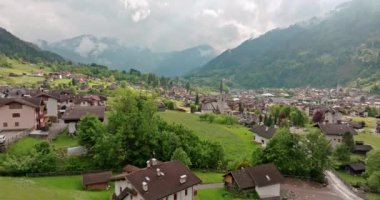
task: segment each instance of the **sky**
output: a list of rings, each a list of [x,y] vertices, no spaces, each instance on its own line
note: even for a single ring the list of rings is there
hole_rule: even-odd
[[[159,52],[183,49],[203,44],[208,44],[220,51],[235,47],[247,39],[257,37],[266,32],[275,28],[283,28],[295,23],[303,21],[315,16],[323,16],[338,5],[349,0],[0,0],[0,26],[6,29],[22,39],[33,42],[41,39],[53,42],[85,34],[89,34],[101,37],[111,37],[118,38],[124,44],[130,46],[146,47]]]

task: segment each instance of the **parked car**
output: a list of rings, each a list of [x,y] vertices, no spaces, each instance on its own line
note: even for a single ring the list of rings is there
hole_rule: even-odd
[[[0,144],[5,143],[6,140],[5,135],[0,135]]]

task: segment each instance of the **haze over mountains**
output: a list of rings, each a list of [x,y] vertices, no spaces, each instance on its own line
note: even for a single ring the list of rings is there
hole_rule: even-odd
[[[66,58],[76,62],[85,63],[95,63],[108,66],[113,69],[126,70],[132,68],[145,72],[154,72],[161,75],[170,76],[177,76],[182,75],[194,69],[202,66],[216,56],[215,50],[211,47],[207,45],[201,45],[180,51],[168,52],[153,52],[147,48],[135,47],[130,47],[123,44],[118,39],[103,37],[104,38],[99,38],[92,35],[83,35],[53,43],[51,43],[41,40],[37,42],[42,49],[54,52]]]
[[[265,87],[301,87],[309,85],[317,87],[333,87],[339,84],[344,84],[360,78],[371,76],[379,77],[380,63],[380,0],[355,0],[351,2],[343,4],[324,18],[314,18],[308,21],[296,24],[287,28],[273,30],[255,39],[247,40],[235,49],[226,51],[201,68],[187,76],[191,80],[200,84],[207,85],[215,83],[222,78],[227,80],[228,84],[238,87],[252,88]]]
[[[204,86],[212,86],[218,84],[220,79],[225,79],[228,86],[250,88],[273,87],[303,87],[307,86],[320,87],[334,87],[338,84],[363,85],[372,85],[378,82],[380,74],[380,0],[354,0],[338,7],[328,15],[322,18],[314,18],[283,29],[275,29],[257,38],[247,40],[234,49],[226,51],[216,57],[216,51],[208,45],[202,45],[180,51],[168,52],[153,52],[147,48],[133,47],[128,46],[113,38],[100,38],[90,35],[84,35],[52,43],[41,40],[37,42],[41,48],[31,43],[22,41],[4,29],[0,29],[0,52],[8,56],[21,58],[28,61],[35,62],[42,60],[48,62],[60,62],[65,58],[75,62],[100,64],[108,66],[113,69],[127,70],[132,68],[146,72],[153,72],[160,75],[169,76],[180,76],[186,74],[185,77],[192,82]]]

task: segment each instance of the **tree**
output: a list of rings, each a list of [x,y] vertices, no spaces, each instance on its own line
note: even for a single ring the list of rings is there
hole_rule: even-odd
[[[263,163],[263,159],[262,161],[263,155],[263,149],[261,148],[256,148],[253,150],[252,157],[252,164],[253,166],[258,165]]]
[[[365,172],[367,176],[371,176],[375,171],[379,171],[380,169],[380,151],[373,151],[369,152],[365,161],[366,166],[366,170]]]
[[[270,141],[267,146],[263,151],[263,163],[267,163],[271,162],[275,164],[282,173],[292,175],[306,175],[306,164],[305,160],[306,158],[303,150],[299,144],[300,140],[300,136],[291,133],[286,129],[279,129],[278,131]]]
[[[380,171],[376,171],[374,172],[369,176],[368,181],[368,185],[371,189],[372,190],[375,192],[380,192]]]
[[[335,150],[333,154],[333,157],[337,160],[343,163],[348,163],[350,160],[350,151],[349,147],[345,144],[344,143],[339,145],[338,145]]]
[[[91,115],[87,115],[89,116],[86,116],[80,121],[77,129],[77,133],[79,138],[79,144],[85,147],[91,152],[91,148],[95,145],[98,138],[105,134],[106,130],[102,123],[101,123],[97,117]]]
[[[197,105],[199,105],[199,95],[200,94],[196,93],[195,101],[195,105],[199,106]]]
[[[353,150],[353,149],[355,145],[354,139],[352,134],[349,132],[345,132],[343,136],[342,141],[349,149],[350,151]]]
[[[190,159],[185,151],[180,147],[176,149],[173,154],[171,158],[171,160],[178,160],[180,161],[187,166],[191,166],[192,164]]]
[[[317,181],[322,182],[324,181],[324,171],[329,167],[331,163],[329,157],[330,156],[332,152],[332,148],[328,141],[320,132],[316,131],[310,133],[306,135],[306,138],[301,138],[301,142],[306,145],[304,147],[304,151],[306,154],[307,161],[306,159],[307,166],[309,177],[313,177],[313,179]]]
[[[242,112],[243,114],[244,108],[241,102],[239,102],[239,111],[241,114]]]
[[[323,121],[324,114],[323,113],[321,110],[316,110],[313,114],[313,115],[312,119],[314,123],[319,123]]]
[[[186,85],[186,91],[189,92],[190,90],[190,82],[187,82]]]
[[[197,108],[195,104],[191,104],[190,107],[191,113],[195,113],[197,110]]]
[[[124,159],[126,155],[125,149],[123,148],[122,147],[121,139],[118,135],[114,135],[107,133],[97,138],[95,144],[92,148],[91,156],[94,166],[101,169],[105,169],[116,168],[120,166],[120,164]]]

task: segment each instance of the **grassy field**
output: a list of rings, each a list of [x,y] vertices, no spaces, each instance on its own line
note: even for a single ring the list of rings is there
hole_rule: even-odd
[[[370,117],[362,118],[364,117],[349,117],[353,119],[353,121],[357,122],[361,122],[364,121],[366,125],[365,130],[371,130],[375,129],[376,125],[376,118]]]
[[[205,122],[199,120],[199,115],[179,112],[173,111],[167,111],[158,114],[166,121],[180,124],[194,131],[195,134],[202,139],[206,140],[219,142],[223,146],[225,153],[226,158],[229,160],[241,160],[246,159],[250,160],[253,150],[256,146],[252,141],[253,137],[251,132],[245,127],[238,125],[230,126],[212,123]]]
[[[343,171],[336,171],[336,174],[345,182],[351,185],[353,185],[359,182],[364,183],[366,183],[366,180],[362,177],[358,176],[354,176],[347,173]],[[371,200],[380,200],[380,194],[374,193],[366,193],[366,196]]]
[[[38,81],[42,81],[45,79],[42,77],[31,77],[28,75],[30,75],[34,72],[42,71],[43,72],[51,72],[51,69],[47,67],[43,67],[39,65],[31,64],[25,64],[18,62],[19,61],[9,59],[8,61],[11,63],[12,67],[8,68],[0,67],[0,85],[25,85],[34,84],[38,82]],[[24,74],[25,72],[26,76],[20,77],[8,77],[9,73],[14,73],[20,75]]]
[[[196,200],[229,200],[233,200],[233,197],[223,189],[209,189],[205,190],[199,190],[197,194]]]
[[[343,180],[347,183],[351,184],[352,185],[358,183],[356,182],[360,182],[365,183],[366,181],[363,177],[359,176],[354,176],[347,173],[343,171],[336,171],[336,174]]]
[[[51,87],[59,87],[57,86],[61,84],[68,85],[71,81],[71,79],[65,78],[61,78],[63,79],[56,79],[52,82],[50,83]]]
[[[63,176],[61,177],[53,177],[31,178],[0,177],[0,199],[7,200],[22,200],[27,199],[50,200],[67,200],[71,199],[80,200],[108,200],[113,191],[112,187],[109,191],[83,191],[81,183],[81,176]]]
[[[364,141],[365,144],[369,144],[370,145],[376,150],[380,150],[380,135],[370,134],[372,133],[361,133],[355,136],[354,135],[355,140],[362,141]]]
[[[224,173],[212,172],[195,171],[193,172],[201,179],[203,184],[206,183],[219,183],[223,181],[223,177]]]

